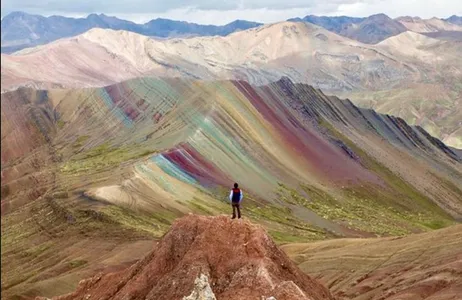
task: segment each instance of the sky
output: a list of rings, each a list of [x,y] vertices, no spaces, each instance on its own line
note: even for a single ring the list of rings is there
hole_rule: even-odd
[[[194,1],[178,0],[64,0],[1,0],[1,9],[2,17],[13,11],[20,11],[47,16],[54,15],[60,15],[72,17],[85,17],[91,13],[100,13],[142,23],[158,17],[204,24],[211,24],[222,25],[238,19],[268,23],[281,21],[295,17],[302,17],[310,14],[331,16],[340,15],[363,17],[378,13],[385,13],[391,17],[406,16],[418,16],[424,18],[438,17],[445,18],[454,15],[462,15],[462,0],[282,0],[242,0],[238,1],[222,0],[200,0]]]

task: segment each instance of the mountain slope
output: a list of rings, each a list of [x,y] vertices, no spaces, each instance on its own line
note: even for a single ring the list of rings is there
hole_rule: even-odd
[[[461,52],[462,54],[462,44],[458,42],[449,42],[431,38],[418,33],[406,32],[390,38],[378,44],[383,50],[394,54],[396,58],[402,61],[414,62],[418,61],[423,62],[420,71],[423,77],[430,77],[439,78],[433,83],[412,83],[399,88],[387,89],[375,92],[358,92],[339,94],[342,96],[347,97],[360,106],[374,109],[380,112],[395,115],[401,117],[411,124],[420,125],[432,134],[455,147],[462,148],[462,136],[460,136],[460,124],[458,120],[462,117],[462,93],[460,82],[462,74],[460,69],[455,66],[462,65]]]
[[[160,76],[210,79],[240,79],[256,84],[265,84],[286,76],[297,82],[308,83],[329,93],[351,98],[357,103],[376,109],[381,112],[397,114],[412,124],[420,125],[437,137],[456,147],[460,146],[459,125],[457,119],[461,91],[460,86],[462,76],[461,43],[456,41],[443,41],[412,32],[404,32],[375,45],[366,45],[340,36],[312,24],[284,22],[235,33],[225,37],[199,37],[187,39],[155,40],[131,32],[95,29],[73,38],[60,40],[44,46],[24,50],[12,55],[2,55],[2,91],[24,86],[41,88],[101,86],[140,76]],[[407,105],[396,105],[394,98]],[[369,106],[371,97],[375,99],[374,106]],[[380,96],[386,94],[392,94],[388,99]]]
[[[450,17],[444,20],[448,22],[449,22],[453,24],[460,25],[462,26],[462,17],[460,16],[459,16],[454,15]]]
[[[390,18],[384,14],[377,14],[369,17],[360,23],[351,25],[346,28],[340,33],[345,36],[359,41],[364,43],[373,44],[377,43],[389,37],[394,36],[403,32],[407,29],[400,23]]]
[[[294,18],[288,19],[288,21],[299,22],[308,22],[322,27],[326,29],[340,34],[344,29],[352,24],[356,24],[360,23],[367,18],[357,18],[345,16],[332,16],[334,17],[320,16],[309,15],[302,18]]]
[[[420,81],[437,80],[441,77],[460,77],[462,65],[457,57],[460,53],[460,43],[437,41],[414,33],[403,33],[399,39],[393,37],[375,46],[368,46],[339,36],[314,25],[287,22],[269,25],[232,34],[225,37],[203,37],[159,41],[129,32],[97,29],[93,29],[74,38],[60,40],[45,46],[23,50],[12,55],[2,55],[2,89],[6,90],[31,82],[57,84],[72,87],[102,85],[117,82],[122,75],[127,79],[141,75],[166,75],[205,78],[234,78],[245,79],[262,85],[283,75],[300,82],[307,82],[325,90],[344,90],[367,89],[379,90]],[[403,50],[417,48],[433,59],[430,63],[427,58],[399,55]],[[102,71],[103,63],[116,68],[108,74]],[[418,44],[425,40],[428,44]],[[86,53],[96,53],[93,57]]]
[[[147,256],[127,270],[102,276],[98,276],[81,282],[78,289],[74,293],[55,298],[63,300],[91,299],[153,299],[157,300],[184,299],[257,299],[302,300],[306,299],[323,300],[334,299],[326,288],[299,270],[276,245],[262,228],[247,221],[233,221],[224,216],[208,217],[189,215],[178,220]]]
[[[458,22],[457,15],[444,20],[436,18],[428,19],[422,19],[418,17],[411,17],[407,16],[394,19],[390,18],[384,14],[378,14],[363,18],[356,18],[344,16],[335,17],[319,16],[310,15],[303,18],[292,18],[287,21],[302,22],[307,22],[318,25],[328,30],[349,38],[368,44],[375,44],[388,38],[399,34],[407,30],[420,33],[433,33],[433,36],[449,37],[450,35],[457,36],[462,30],[462,28]]]
[[[261,25],[260,23],[237,20],[224,26],[202,25],[180,21],[176,21],[165,19],[158,19],[152,20],[144,24],[137,24],[133,22],[119,19],[101,14],[91,14],[84,18],[70,18],[59,16],[44,17],[39,15],[32,15],[22,12],[13,12],[3,18],[1,22],[1,33],[2,53],[11,53],[25,48],[45,44],[63,38],[74,36],[85,32],[93,28],[102,28],[118,30],[124,30],[150,36],[164,37],[198,35],[227,35],[235,31],[243,30]]]
[[[443,31],[462,31],[462,26],[443,20],[436,18],[427,19],[423,19],[416,17],[402,17],[395,19],[399,22],[405,26],[408,30],[420,33],[436,32]]]
[[[393,36],[408,30],[401,23],[390,18],[384,14],[378,14],[363,18],[339,17],[325,17],[307,16],[301,19],[300,18],[290,19],[290,21],[300,21],[312,23],[320,26],[326,29],[337,33],[340,35],[368,44],[375,44],[391,36]]]
[[[461,270],[462,246],[462,224],[449,228],[443,229],[428,233],[407,236],[402,238],[360,239],[344,239],[312,243],[283,245],[283,249],[299,266],[303,270],[330,287],[333,294],[341,299],[430,299],[458,299],[462,293],[462,274]]]
[[[101,85],[113,83],[118,74],[128,79],[141,73],[145,75],[159,75],[168,74],[199,78],[234,78],[243,79],[260,84],[265,84],[284,75],[301,82],[310,82],[316,86],[329,90],[349,90],[359,88],[374,88],[394,85],[419,74],[412,69],[408,68],[388,54],[336,35],[314,25],[286,22],[269,25],[232,34],[225,37],[204,37],[159,41],[129,32],[95,29],[89,31],[75,38],[65,39],[43,46],[18,52],[13,55],[2,55],[2,86],[4,90],[29,82],[60,84],[69,87],[94,85],[98,80]],[[113,72],[104,72],[101,65],[117,66]],[[77,57],[86,53],[97,53],[92,57]]]
[[[453,225],[462,217],[462,163],[457,154],[419,127],[410,127],[401,119],[358,108],[349,101],[342,101],[304,84],[295,84],[286,78],[265,86],[254,86],[242,81],[208,81],[143,78],[101,88],[38,91],[25,88],[1,94],[2,176],[2,293],[8,296],[54,296],[73,291],[81,278],[91,276],[106,268],[119,269],[134,259],[128,249],[149,248],[149,239],[160,238],[176,218],[190,212],[211,215],[230,213],[226,199],[229,185],[238,181],[245,192],[243,217],[263,225],[277,242],[298,242],[338,237],[358,237],[400,235]]]

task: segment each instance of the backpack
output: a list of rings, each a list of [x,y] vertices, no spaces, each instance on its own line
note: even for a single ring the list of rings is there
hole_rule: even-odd
[[[232,202],[236,203],[240,201],[241,192],[239,188],[235,189],[235,188],[232,189],[233,193],[232,198]]]

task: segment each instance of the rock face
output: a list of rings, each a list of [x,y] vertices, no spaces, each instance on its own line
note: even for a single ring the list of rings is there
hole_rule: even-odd
[[[208,281],[208,277],[201,273],[200,277],[196,278],[194,288],[192,292],[188,297],[184,297],[183,300],[216,300],[216,298],[212,290]]]
[[[263,228],[245,220],[232,220],[225,216],[207,217],[190,214],[176,221],[170,230],[151,253],[130,268],[122,272],[96,276],[90,279],[81,281],[78,288],[74,293],[54,298],[55,300],[82,299],[88,300],[95,299],[154,299],[158,300],[167,299],[253,299],[257,300],[266,299],[290,300],[305,299],[335,299],[326,288],[299,270],[280,248],[272,241]]]

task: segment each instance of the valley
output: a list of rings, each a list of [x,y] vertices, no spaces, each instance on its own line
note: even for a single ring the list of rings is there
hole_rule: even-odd
[[[307,85],[294,83],[286,78],[265,86],[253,86],[243,81],[212,81],[141,78],[101,88],[38,91],[28,88],[2,94],[2,255],[3,290],[6,295],[22,294],[52,296],[73,290],[78,280],[103,269],[119,270],[137,258],[141,258],[152,245],[152,239],[160,238],[176,218],[189,213],[208,215],[229,213],[226,197],[227,185],[237,177],[246,193],[245,217],[264,226],[278,243],[288,243],[346,237],[400,236],[454,225],[462,217],[461,156],[418,127],[410,127],[401,119],[358,108],[348,101],[326,96],[322,92]],[[58,281],[63,288],[59,290],[52,288]],[[97,253],[91,245],[100,245]]]
[[[211,25],[159,18],[137,22],[103,14],[42,15],[14,11],[2,17],[1,103],[1,299],[44,300],[158,299],[359,300],[454,300],[462,294],[462,169],[462,24],[459,16],[425,18],[374,13],[363,17],[309,15],[271,23],[241,20]],[[243,192],[242,219],[231,219],[229,190],[236,181]],[[204,10],[204,19],[218,12]],[[199,8],[189,7],[186,15]]]

